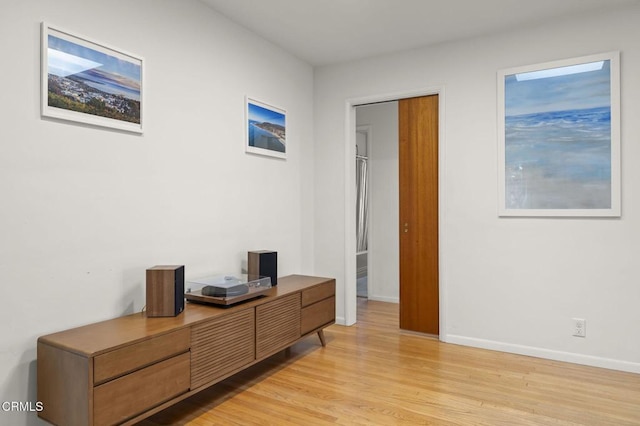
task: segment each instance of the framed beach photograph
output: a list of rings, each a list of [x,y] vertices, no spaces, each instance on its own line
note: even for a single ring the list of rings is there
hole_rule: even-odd
[[[620,112],[619,51],[503,70],[498,72],[498,110],[499,216],[585,216],[618,217],[621,211],[620,172]]]
[[[142,114],[143,108],[142,93],[143,60],[139,57],[107,46],[50,26],[42,22],[42,56],[41,61],[42,87],[41,116],[134,132],[142,133]]]
[[[247,96],[246,101],[246,152],[286,159],[286,111],[284,110],[251,98]]]

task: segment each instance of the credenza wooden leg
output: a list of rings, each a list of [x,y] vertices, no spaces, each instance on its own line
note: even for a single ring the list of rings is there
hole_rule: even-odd
[[[326,346],[326,342],[323,329],[317,332],[319,338],[322,346]]]

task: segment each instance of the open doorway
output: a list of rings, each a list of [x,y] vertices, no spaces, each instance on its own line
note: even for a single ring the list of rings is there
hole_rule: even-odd
[[[366,251],[362,250],[361,239],[357,239],[356,264],[357,297],[366,297],[370,300],[399,303],[398,234],[397,230],[398,218],[398,101],[356,106],[356,140],[357,144],[356,157],[356,217],[366,219]],[[363,167],[367,169],[366,203],[360,203],[359,182],[362,178]],[[362,290],[366,282],[366,295]],[[356,235],[360,237],[359,226]],[[364,147],[366,137],[366,152]]]

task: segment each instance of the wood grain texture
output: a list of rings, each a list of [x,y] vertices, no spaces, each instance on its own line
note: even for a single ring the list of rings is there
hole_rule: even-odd
[[[335,297],[330,297],[310,305],[303,308],[301,314],[301,334],[310,333],[335,321]]]
[[[92,417],[90,402],[93,395],[93,391],[90,378],[92,373],[92,369],[88,359],[79,355],[39,342],[37,346],[37,400],[43,403],[43,411],[38,415],[53,424],[63,424],[72,426],[89,424]]]
[[[228,316],[192,327],[191,340],[192,363],[191,374],[191,388],[195,389],[226,375],[254,361],[255,357],[255,309],[246,309],[245,310],[233,313]]]
[[[291,295],[278,299],[267,304],[261,305],[256,307],[256,358],[260,359],[282,349],[300,338],[301,316],[301,297],[299,292]]]
[[[400,328],[435,335],[439,334],[439,301],[438,212],[438,95],[399,100],[399,191],[400,211],[399,242],[400,260]]]
[[[189,370],[190,366],[190,352],[185,353],[174,357],[98,386],[94,390],[94,426],[118,424],[147,409],[188,391],[190,380]]]
[[[327,347],[319,347],[313,335],[292,346],[288,356],[282,352],[143,421],[139,426],[178,425],[435,425],[467,426],[472,425],[637,426],[640,422],[640,375],[442,343],[434,339],[399,330],[398,305],[359,299],[358,323],[350,327],[334,325],[325,329]]]
[[[175,316],[176,288],[176,275],[178,270],[181,269],[180,275],[184,280],[184,266],[180,265],[158,265],[146,270],[146,312],[148,317],[168,317]]]
[[[335,281],[332,280],[322,284],[318,285],[306,290],[302,291],[302,298],[301,302],[303,307],[307,306],[318,301],[322,300],[335,295]]]
[[[170,357],[188,351],[190,344],[190,334],[189,329],[180,329],[180,330],[143,341],[139,343],[127,346],[95,357],[94,362],[94,384],[99,384],[111,379]]]

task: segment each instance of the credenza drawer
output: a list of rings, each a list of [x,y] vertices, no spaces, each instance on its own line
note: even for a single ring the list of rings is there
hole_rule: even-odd
[[[302,307],[307,306],[316,302],[327,298],[335,295],[335,281],[332,280],[302,291]]]
[[[189,390],[190,384],[190,352],[176,356],[98,386],[94,388],[94,426],[117,424],[166,401]]]
[[[305,334],[321,327],[335,321],[335,297],[331,297],[306,307],[302,308],[301,323],[301,334]]]
[[[170,357],[184,352],[188,350],[190,346],[190,330],[187,328],[156,337],[131,345],[120,348],[95,357],[94,362],[94,383],[99,384],[146,366]]]

